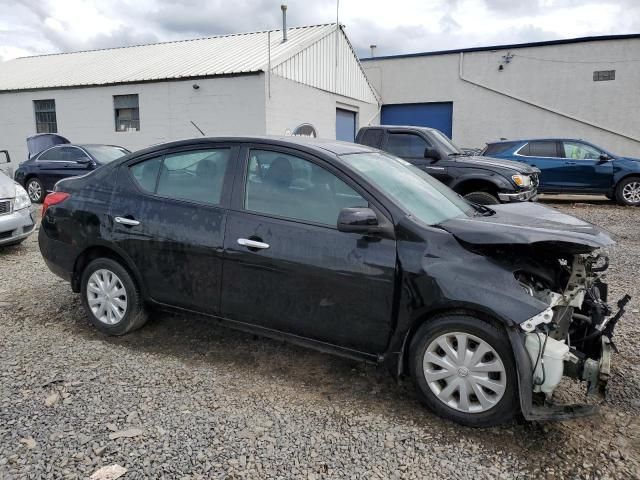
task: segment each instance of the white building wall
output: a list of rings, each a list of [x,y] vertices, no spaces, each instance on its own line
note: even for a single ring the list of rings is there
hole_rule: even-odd
[[[379,106],[374,103],[368,103],[321,90],[274,75],[271,75],[270,98],[268,81],[265,83],[266,101],[266,122],[267,134],[274,135],[284,135],[289,134],[298,126],[304,123],[309,123],[315,127],[318,137],[322,138],[335,139],[336,135],[336,108],[356,111],[356,130],[370,122],[378,123],[377,111]]]
[[[617,154],[640,156],[640,97],[638,89],[640,76],[640,39],[624,39],[464,53],[463,80],[460,76],[460,54],[454,54],[365,61],[363,66],[373,85],[380,93],[385,104],[453,101],[453,139],[458,145],[466,147],[483,147],[486,142],[502,138],[540,137],[549,136],[585,138]],[[593,82],[594,70],[616,70],[616,80]],[[515,55],[501,72],[497,68],[508,53]]]
[[[10,153],[13,167],[27,158],[26,137],[35,134],[35,121],[33,100],[44,99],[55,99],[58,133],[70,139],[74,143],[103,143],[121,145],[133,151],[158,143],[184,138],[201,136],[189,121],[194,121],[208,136],[240,134],[261,135],[266,132],[264,74],[207,79],[109,86],[90,88],[76,88],[22,92],[0,93],[0,150],[7,149]],[[140,132],[116,132],[113,99],[113,95],[139,94]],[[193,89],[194,83],[199,85],[200,89]]]

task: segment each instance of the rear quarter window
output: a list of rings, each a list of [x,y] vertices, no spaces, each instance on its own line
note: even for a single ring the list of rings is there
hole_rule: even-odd
[[[483,155],[489,155],[487,156],[501,154],[511,149],[516,146],[519,142],[506,142],[503,143],[488,144],[483,153]]]
[[[363,134],[360,140],[361,144],[376,148],[379,148],[381,144],[383,134],[383,130],[379,129],[367,129]]]

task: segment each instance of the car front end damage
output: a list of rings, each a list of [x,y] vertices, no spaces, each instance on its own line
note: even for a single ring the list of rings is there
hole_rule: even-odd
[[[602,249],[615,244],[608,233],[596,226],[538,204],[494,206],[494,215],[472,221],[452,221],[445,226],[468,249],[489,258],[512,274],[521,290],[513,301],[520,301],[522,293],[540,305],[538,312],[524,320],[512,318],[511,326],[507,330],[512,345],[517,366],[521,409],[527,420],[564,419],[594,414],[598,405],[558,404],[553,395],[564,376],[585,382],[587,395],[604,399],[611,372],[612,353],[616,352],[614,333],[630,299],[628,294],[610,304],[605,275],[609,265],[608,258]]]
[[[615,347],[613,340],[614,331],[630,298],[627,294],[617,302],[616,311],[608,303],[608,288],[602,278],[608,266],[608,259],[605,255],[596,253],[570,253],[569,249],[549,249],[541,259],[518,260],[514,275],[527,293],[549,305],[544,311],[520,324],[519,341],[523,344],[531,366],[529,370],[533,395],[531,408],[523,409],[526,417],[528,411],[537,419],[547,416],[554,419],[556,415],[569,416],[592,413],[596,410],[592,406],[558,405],[553,401],[553,394],[564,375],[585,382],[587,393],[604,399],[610,374],[611,357]],[[521,384],[521,390],[528,387]]]

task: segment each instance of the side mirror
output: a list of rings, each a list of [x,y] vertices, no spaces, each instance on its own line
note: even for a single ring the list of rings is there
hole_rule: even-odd
[[[600,162],[605,162],[611,159],[611,157],[609,155],[605,154],[600,154],[599,159]]]
[[[441,155],[440,154],[435,148],[431,147],[426,147],[425,150],[424,154],[424,158],[436,160],[436,161],[441,159]]]
[[[92,163],[92,160],[88,157],[77,158],[76,161],[77,163],[83,165],[88,165]]]
[[[0,150],[0,164],[5,163],[10,163],[10,158],[9,154],[7,150]]]
[[[367,234],[368,233],[374,233],[380,231],[379,222],[376,214],[372,209],[364,207],[359,207],[357,208],[345,208],[340,211],[337,222],[337,227],[339,231],[346,232]]]

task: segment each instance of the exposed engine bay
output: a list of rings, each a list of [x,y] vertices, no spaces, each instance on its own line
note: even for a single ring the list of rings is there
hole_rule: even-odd
[[[533,393],[544,394],[544,401],[550,400],[563,375],[587,382],[587,393],[604,397],[610,373],[611,352],[615,349],[613,334],[617,323],[624,313],[625,306],[631,298],[627,295],[617,302],[616,314],[607,302],[608,291],[602,277],[608,266],[608,259],[605,255],[594,253],[570,253],[570,249],[547,249],[543,252],[539,251],[535,256],[518,256],[511,265],[516,278],[528,294],[549,305],[546,310],[522,323],[520,327],[525,333],[525,346],[533,366]]]

